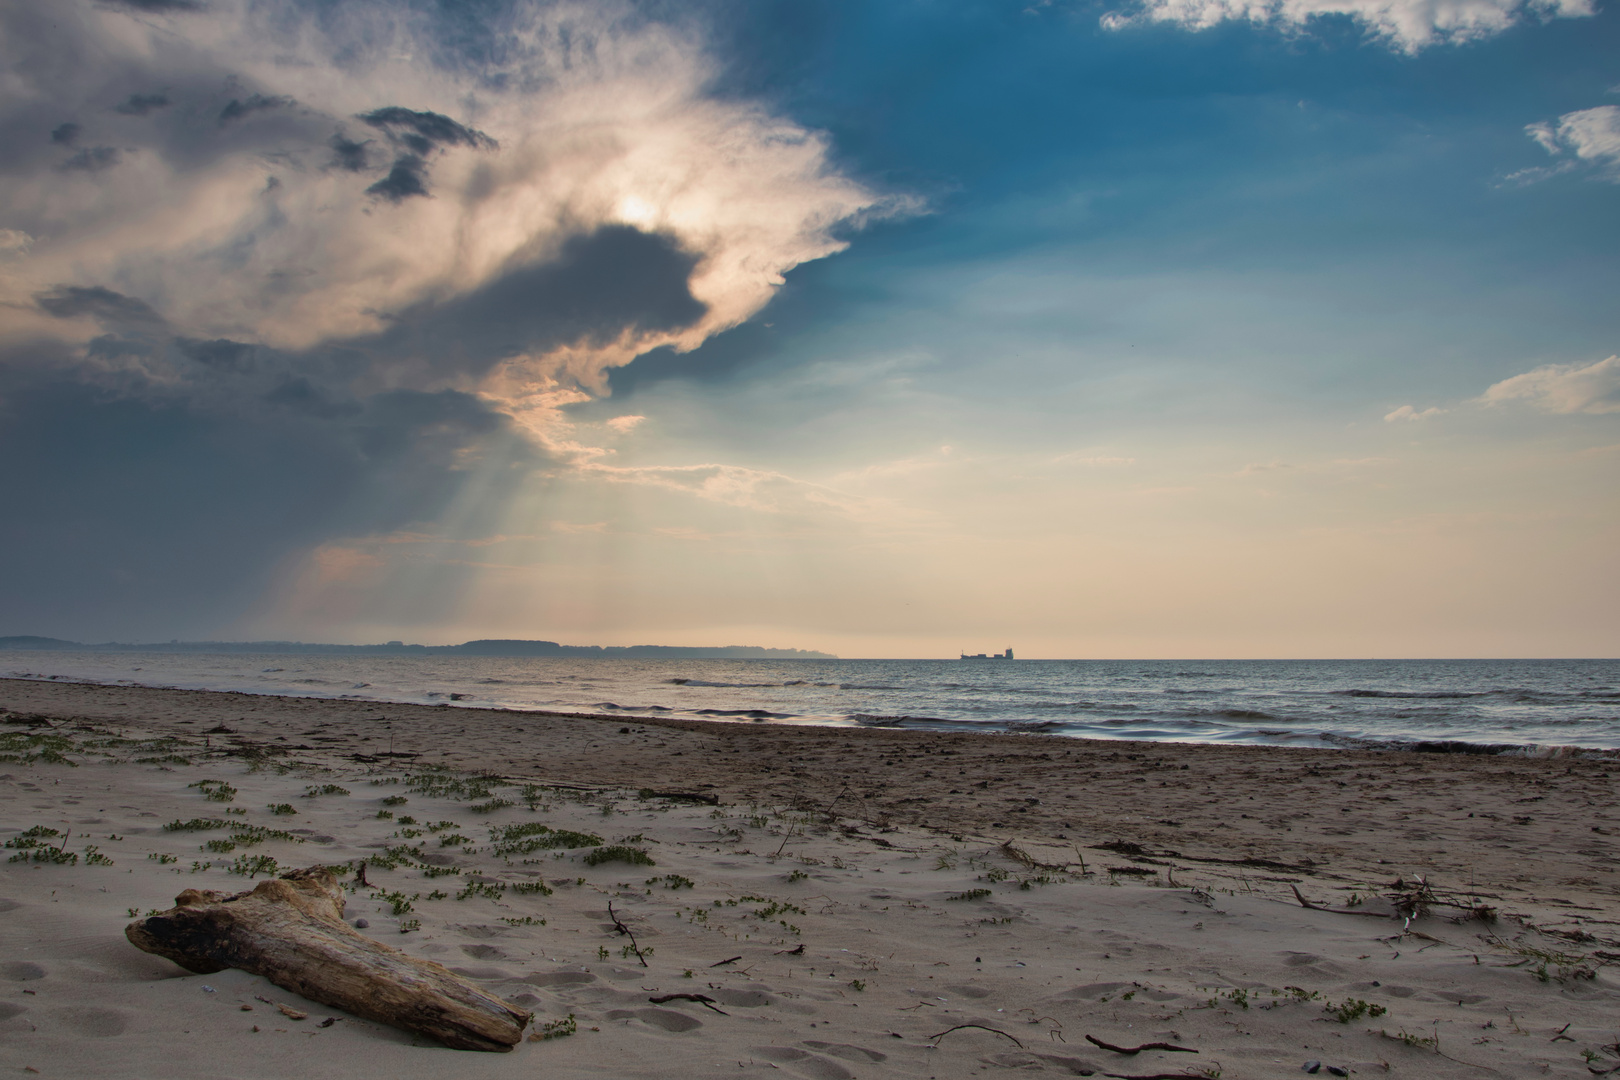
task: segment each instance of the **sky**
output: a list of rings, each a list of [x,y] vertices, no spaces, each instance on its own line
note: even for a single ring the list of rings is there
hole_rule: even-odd
[[[0,0],[0,632],[83,640],[455,641],[504,636],[579,644],[768,645],[864,657],[926,657],[1014,648],[1022,658],[1620,656],[1620,15],[1596,0],[698,0],[598,0]]]

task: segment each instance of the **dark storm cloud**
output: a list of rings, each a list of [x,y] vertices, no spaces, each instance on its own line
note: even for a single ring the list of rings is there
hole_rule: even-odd
[[[190,360],[208,367],[226,370],[239,371],[251,369],[256,346],[223,338],[205,341],[180,338],[175,340],[177,349]]]
[[[100,0],[105,6],[155,14],[174,12],[188,12],[204,10],[206,5],[198,0]]]
[[[74,145],[82,130],[81,125],[71,122],[65,122],[52,130],[50,134],[51,142],[59,145],[70,146]]]
[[[411,197],[426,197],[430,192],[427,183],[427,157],[437,151],[458,146],[481,150],[498,150],[498,143],[486,134],[467,127],[442,114],[391,106],[360,115],[359,119],[388,136],[389,140],[404,151],[396,157],[387,176],[370,186],[365,193],[396,203]],[[333,144],[340,162],[346,160],[335,136]],[[355,152],[360,161],[364,162],[363,143]],[[345,140],[344,146],[357,146]]]
[[[418,305],[397,315],[391,330],[351,345],[379,355],[417,355],[436,372],[482,375],[504,358],[576,344],[600,344],[614,339],[625,330],[674,330],[697,323],[707,308],[691,294],[688,281],[698,260],[667,237],[613,224],[568,240],[555,260],[514,269],[469,294],[442,303]]]
[[[396,106],[382,108],[362,115],[358,118],[385,133],[419,155],[425,155],[437,148],[457,146],[488,150],[498,148],[498,143],[486,134],[464,126],[441,114],[425,111],[420,112]]]
[[[424,182],[425,164],[422,158],[414,155],[404,155],[396,159],[389,174],[366,189],[366,194],[397,203],[408,197],[420,196],[425,197],[430,194]]]
[[[348,139],[341,132],[333,135],[328,144],[334,153],[328,167],[354,172],[363,172],[369,167],[369,155],[367,149],[371,140],[357,141]]]
[[[63,162],[61,168],[65,170],[74,171],[98,172],[114,167],[120,159],[120,152],[116,147],[99,146],[82,149]]]
[[[38,294],[34,298],[40,309],[57,318],[91,316],[108,325],[139,324],[162,326],[164,319],[145,302],[100,286],[86,287],[62,285]]]
[[[432,520],[446,509],[468,477],[459,460],[467,451],[495,453],[521,462],[533,452],[511,434],[507,421],[465,394],[393,391],[354,404],[337,415],[303,411],[225,416],[108,397],[68,379],[8,380],[0,411],[0,497],[7,506],[30,506],[30,513],[0,515],[0,585],[6,596],[0,634],[39,627],[73,637],[213,636],[224,613],[248,610],[289,560],[334,536],[370,535]]]
[[[241,99],[232,98],[219,113],[218,120],[221,126],[241,119],[255,112],[285,108],[295,104],[295,100],[288,96],[269,96],[256,93]]]
[[[165,94],[136,94],[129,95],[127,100],[114,107],[116,113],[132,116],[145,116],[154,111],[168,107],[172,104]]]

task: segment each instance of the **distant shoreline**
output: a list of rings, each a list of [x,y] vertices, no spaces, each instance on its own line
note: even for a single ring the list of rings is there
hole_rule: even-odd
[[[479,639],[455,645],[427,645],[398,642],[353,645],[278,641],[236,642],[84,643],[39,636],[0,637],[0,651],[67,651],[121,653],[212,653],[223,654],[408,656],[443,655],[506,658],[563,657],[576,658],[689,659],[767,659],[836,660],[837,655],[811,650],[739,645],[709,647],[646,645],[622,646],[575,646],[544,640],[510,639]]]

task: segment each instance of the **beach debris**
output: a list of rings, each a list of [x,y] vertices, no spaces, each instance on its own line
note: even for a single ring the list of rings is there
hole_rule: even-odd
[[[316,1026],[322,1028],[328,1028],[333,1026],[341,1018],[333,1016],[329,1016]]]
[[[652,1004],[662,1004],[677,1000],[685,1000],[700,1004],[709,1009],[721,1015],[730,1015],[717,1007],[714,999],[702,994],[692,993],[671,993],[662,995],[653,996],[648,999]]]
[[[295,1009],[283,1003],[276,1003],[277,1010],[290,1019],[297,1021],[307,1019],[309,1013]]]
[[[614,911],[611,899],[608,903],[608,913],[613,923],[615,931],[622,936],[627,936],[630,941],[630,947],[643,967],[649,967],[632,931],[628,928]]]
[[[1199,1053],[1196,1049],[1163,1042],[1156,1042],[1146,1043],[1133,1047],[1125,1047],[1112,1044],[1099,1039],[1087,1033],[1085,1037],[1087,1041],[1103,1049],[1126,1055],[1134,1055],[1147,1050],[1157,1050],[1161,1051]]]
[[[1319,1072],[1322,1067],[1322,1063],[1318,1060],[1309,1060],[1304,1063],[1302,1067],[1303,1071],[1309,1074],[1315,1074]]]
[[[779,950],[773,955],[803,955],[805,951],[805,945],[802,943],[792,949],[788,950]]]
[[[645,799],[661,799],[688,802],[712,806],[720,806],[720,798],[717,794],[671,790],[664,790],[644,788],[637,791],[638,797]]]
[[[956,1025],[941,1032],[927,1038],[936,1041],[946,1035],[958,1030],[969,1029],[980,1029],[1007,1038],[1020,1048],[1024,1049],[1023,1045],[1020,1040],[1008,1033],[988,1026],[974,1023],[965,1023]]]
[[[165,957],[200,975],[235,967],[263,977],[275,985],[313,1001],[435,1039],[451,1048],[506,1052],[520,1040],[532,1014],[483,991],[436,963],[415,958],[360,934],[343,921],[344,894],[330,868],[311,867],[259,882],[252,891],[234,894],[188,889],[178,895],[174,909],[128,924],[125,935],[138,949]]]
[[[714,963],[709,966],[712,968],[716,968],[734,963],[739,960],[743,959],[743,956],[739,955]]]

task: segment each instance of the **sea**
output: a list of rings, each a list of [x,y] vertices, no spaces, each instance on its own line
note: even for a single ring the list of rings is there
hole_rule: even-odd
[[[1439,752],[1556,754],[1620,749],[1620,660],[783,660],[428,657],[403,656],[16,651],[0,653],[0,673],[19,678],[334,698],[370,702],[496,708],[634,717],[674,717],[725,722],[1041,734],[1097,739],[1429,750]]]

